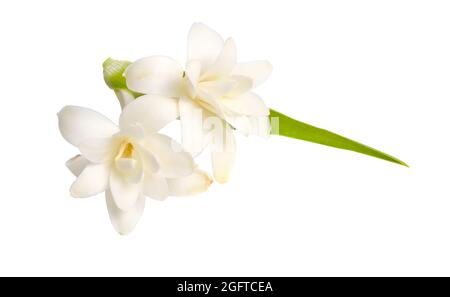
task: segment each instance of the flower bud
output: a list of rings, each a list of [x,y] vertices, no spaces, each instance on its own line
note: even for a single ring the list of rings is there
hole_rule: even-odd
[[[103,63],[103,71],[104,79],[109,88],[114,90],[121,89],[127,89],[126,80],[123,74],[126,69],[132,62],[121,60],[115,60],[111,58],[107,58]]]

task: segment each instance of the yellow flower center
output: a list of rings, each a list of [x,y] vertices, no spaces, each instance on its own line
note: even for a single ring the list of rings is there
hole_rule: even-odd
[[[119,149],[118,153],[115,159],[117,160],[121,158],[126,158],[131,159],[133,155],[134,149],[134,147],[132,143],[128,141],[124,141],[121,145]]]

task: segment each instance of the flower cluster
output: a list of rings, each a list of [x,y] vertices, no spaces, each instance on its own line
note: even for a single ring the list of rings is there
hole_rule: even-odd
[[[363,154],[408,167],[405,162],[381,151],[332,132],[296,120],[266,106],[253,89],[266,80],[272,71],[272,66],[267,61],[237,62],[236,47],[232,38],[224,40],[219,34],[201,23],[194,23],[191,28],[188,37],[187,61],[184,67],[171,58],[164,56],[151,56],[132,62],[108,59],[103,63],[105,81],[110,88],[114,90],[122,108],[118,125],[93,110],[75,106],[66,106],[58,114],[60,132],[67,141],[79,149],[80,154],[67,161],[66,165],[77,178],[69,190],[74,197],[87,197],[105,192],[107,208],[114,228],[122,235],[132,231],[143,213],[146,197],[162,200],[170,196],[188,196],[206,191],[212,183],[212,176],[196,167],[193,159],[209,145],[211,153],[212,172],[215,182],[224,183],[228,180],[234,163],[236,147],[235,131],[248,135],[256,135],[266,137],[270,134],[279,135]],[[181,144],[161,133],[161,129],[171,122],[179,119],[181,124]]]
[[[132,231],[142,214],[146,197],[161,200],[171,196],[186,196],[206,191],[213,181],[209,174],[197,168],[193,160],[208,144],[211,149],[212,172],[215,180],[221,184],[228,180],[235,158],[235,141],[234,130],[250,135],[268,136],[270,132],[269,110],[259,96],[251,91],[270,75],[272,68],[267,61],[237,63],[235,42],[231,38],[224,41],[220,35],[201,23],[194,23],[188,35],[188,57],[184,68],[171,58],[163,56],[146,57],[128,65],[123,73],[127,89],[116,91],[123,108],[117,125],[102,115],[90,109],[74,106],[66,106],[58,114],[60,132],[67,141],[79,149],[80,154],[67,161],[67,166],[77,178],[70,188],[72,197],[87,197],[105,192],[107,207],[112,224],[121,235]],[[181,123],[181,144],[158,131],[177,118]]]

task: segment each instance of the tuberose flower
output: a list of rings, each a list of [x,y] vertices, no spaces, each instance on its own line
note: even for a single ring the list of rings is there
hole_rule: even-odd
[[[237,63],[235,42],[231,38],[224,41],[220,35],[201,23],[194,23],[190,30],[188,37],[188,55],[185,70],[175,60],[164,56],[153,56],[141,59],[130,65],[125,72],[126,82],[129,89],[138,93],[162,95],[161,103],[164,97],[168,104],[172,104],[172,98],[178,99],[178,107],[182,128],[182,137],[183,147],[194,154],[200,152],[206,145],[211,143],[213,173],[216,180],[222,183],[227,181],[234,161],[235,153],[235,140],[232,129],[237,129],[246,135],[254,134],[267,136],[270,131],[270,127],[268,118],[269,110],[259,96],[251,91],[270,75],[272,68],[268,61],[257,61],[245,63]]]
[[[72,196],[81,198],[92,196],[105,191],[107,207],[112,224],[119,233],[126,234],[132,231],[142,214],[145,203],[145,196],[160,200],[170,196],[182,196],[195,194],[206,190],[211,183],[210,177],[204,172],[196,168],[191,154],[182,151],[181,146],[167,136],[157,133],[160,129],[178,116],[178,108],[175,99],[170,105],[167,99],[156,95],[144,95],[126,105],[120,117],[118,126],[102,115],[90,109],[74,106],[66,106],[58,113],[60,133],[70,143],[79,148],[82,155],[78,155],[66,162],[68,167],[77,177],[70,190]],[[163,100],[165,104],[158,104]]]

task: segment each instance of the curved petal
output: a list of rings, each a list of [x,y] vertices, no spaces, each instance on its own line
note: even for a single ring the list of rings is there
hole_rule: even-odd
[[[230,77],[236,82],[235,86],[227,95],[227,97],[235,97],[248,92],[253,88],[253,83],[252,79],[245,76],[242,76],[234,75]]]
[[[67,141],[75,146],[77,146],[86,139],[97,138],[107,138],[118,132],[119,128],[110,120],[99,113],[90,109],[76,106],[66,106],[58,113],[59,127],[61,134]]]
[[[183,72],[182,68],[174,59],[164,56],[152,56],[138,60],[129,66],[125,72],[126,83],[129,89],[144,94],[154,94],[172,97],[177,97],[179,94]]]
[[[159,169],[159,165],[156,159],[151,152],[150,152],[140,145],[138,145],[137,148],[138,153],[143,165],[143,170],[146,171],[150,173],[156,173]]]
[[[80,143],[79,146],[80,151],[90,162],[95,163],[103,163],[108,161],[113,158],[114,148],[115,147],[113,138],[99,138],[87,139]]]
[[[212,93],[209,93],[200,88],[197,90],[198,96],[200,100],[196,101],[199,105],[208,111],[209,111],[219,117],[223,118],[224,114],[219,102],[217,99],[219,97],[215,97]]]
[[[224,98],[220,100],[221,104],[225,106],[229,110],[238,115],[264,116],[269,116],[269,109],[265,105],[261,98],[257,95],[251,92],[246,93],[236,97],[228,98]]]
[[[194,162],[192,156],[188,153],[183,151],[180,144],[169,137],[161,134],[152,134],[145,140],[145,149],[152,153],[159,165],[159,172],[163,177],[172,178],[187,176],[194,170]]]
[[[167,183],[169,188],[169,195],[174,196],[187,196],[194,195],[199,193],[204,192],[208,189],[212,182],[211,176],[205,172],[196,168],[191,175],[185,177],[173,179],[167,179]]]
[[[191,28],[188,35],[188,55],[187,60],[200,60],[204,65],[213,64],[219,55],[222,50],[224,42],[221,36],[216,32],[205,25],[201,23],[194,23]]]
[[[272,71],[272,65],[267,61],[251,61],[253,62],[238,63],[235,67],[232,73],[235,75],[239,75],[248,77],[252,79],[254,87],[258,86],[266,80],[270,75]]]
[[[163,200],[167,198],[169,193],[168,185],[166,180],[167,179],[163,177],[155,174],[146,174],[144,178],[143,189],[143,191],[144,195],[150,198],[158,200]]]
[[[193,154],[201,151],[203,147],[203,109],[198,105],[191,100],[187,98],[181,97],[179,104],[180,117],[182,133],[182,144],[184,149]]]
[[[142,191],[142,184],[129,182],[126,177],[121,174],[116,170],[111,170],[111,172],[109,180],[109,184],[113,199],[117,207],[124,211],[130,210],[136,202],[140,195]]]
[[[225,97],[230,98],[238,96],[242,94],[246,93],[252,89],[253,83],[251,79],[247,77],[243,76],[233,76],[226,79],[213,80],[200,82],[198,86],[201,90],[200,94],[206,93],[215,98],[221,98]]]
[[[144,174],[143,164],[141,160],[140,154],[134,154],[134,158],[119,158],[115,160],[115,166],[117,170],[121,173],[127,182],[134,183],[139,183],[142,181]]]
[[[204,81],[199,83],[199,87],[200,87],[202,91],[216,98],[220,98],[228,94],[229,93],[236,87],[237,83],[236,81],[228,79],[223,79],[225,80],[218,80]]]
[[[234,164],[236,147],[235,140],[232,129],[228,124],[224,124],[224,129],[220,130],[216,130],[212,142],[212,160],[213,174],[216,181],[220,183],[224,183],[228,181],[232,168]]]
[[[226,41],[223,47],[214,64],[209,67],[201,77],[202,80],[209,80],[216,79],[227,76],[232,72],[236,65],[237,58],[236,47],[233,39],[229,37]]]
[[[128,127],[139,124],[148,132],[156,132],[158,131],[170,122],[174,120],[178,117],[178,104],[176,99],[157,95],[145,95],[138,98],[126,106],[125,107],[120,117],[119,122],[121,129],[125,129]]]
[[[113,199],[111,192],[108,189],[105,193],[107,207],[110,219],[113,226],[118,233],[122,235],[126,235],[132,231],[141,217],[145,206],[145,197],[142,195],[139,196],[135,204],[126,212],[117,207]]]
[[[136,123],[132,124],[124,125],[125,127],[121,129],[121,131],[114,136],[118,137],[130,138],[135,141],[139,141],[145,137],[145,130],[141,124],[139,123]]]
[[[95,195],[102,192],[107,188],[110,171],[110,167],[109,164],[91,164],[87,165],[72,185],[70,191],[72,196],[76,198],[83,198]]]
[[[200,61],[196,60],[192,60],[187,62],[185,74],[187,79],[186,90],[188,94],[191,98],[195,98],[196,96],[197,85],[198,85],[202,69],[202,65]]]
[[[71,172],[76,176],[78,177],[81,173],[86,167],[89,163],[89,162],[84,156],[80,155],[77,155],[67,161],[66,164],[66,165]]]

